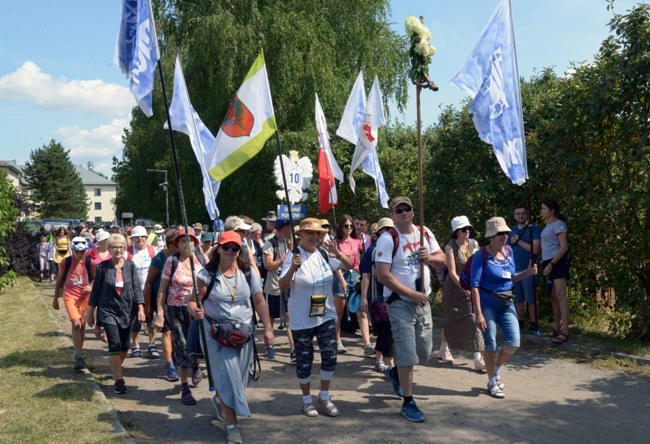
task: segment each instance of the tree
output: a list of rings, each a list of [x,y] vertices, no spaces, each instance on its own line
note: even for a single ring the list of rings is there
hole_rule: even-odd
[[[73,165],[70,160],[68,151],[58,142],[51,140],[49,144],[32,151],[23,171],[28,187],[33,191],[32,200],[43,218],[86,218],[89,204],[83,184]]]
[[[294,150],[315,160],[317,151],[313,109],[317,91],[329,122],[338,122],[357,74],[362,68],[367,80],[377,75],[380,81],[385,102],[395,103],[400,110],[407,102],[407,40],[390,29],[388,0],[373,0],[359,3],[353,8],[344,0],[328,1],[306,0],[299,2],[248,0],[221,2],[213,0],[193,1],[160,0],[153,3],[157,16],[157,30],[164,44],[162,64],[166,85],[172,85],[174,55],[180,53],[192,105],[215,135],[235,94],[260,49],[264,51],[283,153]],[[164,218],[164,195],[158,186],[161,178],[145,173],[147,167],[168,170],[173,179],[173,166],[169,148],[169,137],[162,129],[164,116],[161,90],[157,81],[154,95],[154,116],[148,119],[135,108],[130,131],[125,133],[123,159],[114,161],[114,180],[119,184],[117,203],[119,208],[133,208],[159,220]],[[247,213],[259,218],[280,202],[276,199],[272,165],[277,153],[276,141],[273,137],[257,156],[223,182],[217,202],[223,215]],[[208,220],[201,192],[201,176],[187,137],[175,133],[189,219]],[[179,220],[176,183],[170,179],[170,212],[173,219]],[[364,206],[364,186],[374,190],[374,183],[361,183],[356,197],[351,196],[350,207]],[[337,158],[351,158],[354,147],[347,143],[335,143],[334,151]],[[316,213],[317,206],[309,203],[309,213]]]
[[[10,265],[10,261],[5,246],[5,241],[15,230],[14,222],[20,211],[14,206],[14,199],[15,191],[10,181],[0,174],[0,291],[8,285],[12,285],[15,281],[16,275],[14,271],[9,269]]]

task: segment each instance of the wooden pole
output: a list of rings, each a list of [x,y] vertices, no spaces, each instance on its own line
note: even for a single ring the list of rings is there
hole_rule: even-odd
[[[418,154],[418,196],[419,212],[418,210],[420,229],[420,246],[424,246],[424,210],[423,187],[423,165],[421,123],[421,97],[422,86],[418,84],[416,88],[417,120],[417,132]],[[420,286],[419,291],[424,292],[425,290],[424,275],[424,258],[420,262]]]

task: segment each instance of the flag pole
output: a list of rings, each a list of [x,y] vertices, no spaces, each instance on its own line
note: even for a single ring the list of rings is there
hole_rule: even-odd
[[[531,214],[532,210],[530,202],[529,180],[526,180],[526,194],[528,210],[528,218],[530,247],[531,261],[531,265],[537,263],[537,256],[534,252],[533,242],[534,244]],[[535,329],[534,333],[536,336],[540,336],[539,321],[538,292],[538,275],[536,274],[532,276],[533,282],[533,287],[534,303],[533,303],[535,312],[534,317]]]
[[[275,133],[278,151],[278,157],[281,169],[284,191],[285,189],[285,198],[288,209],[288,213],[290,225],[290,229],[293,249],[294,253],[296,253],[297,247],[295,236],[294,226],[290,203],[288,190],[286,177],[282,155],[283,155],[278,130],[276,129]]]
[[[336,186],[335,178],[333,176],[331,169],[330,159],[328,154],[324,153],[326,157],[326,165],[328,180],[330,200],[331,201],[335,200],[333,198],[332,188]],[[335,204],[336,203],[332,202],[332,210],[335,223],[336,225],[336,219]],[[331,145],[330,148],[331,151]],[[324,147],[323,150],[324,152]]]
[[[186,244],[188,247],[190,263],[190,269],[192,277],[193,289],[196,299],[197,308],[201,308],[202,306],[198,291],[194,266],[194,248],[189,248],[191,239],[188,232],[188,223],[179,166],[177,152],[174,139],[165,86],[162,66],[159,59],[157,64],[160,77],[161,86],[168,126],[168,131],[170,139],[173,161],[174,161],[175,173],[178,189],[179,199],[179,203],[181,211],[182,222],[185,233]],[[205,353],[204,354],[209,383],[209,390],[214,391],[215,389],[209,362],[209,354],[204,346]],[[202,321],[200,321],[199,326],[201,341],[204,345],[205,341],[205,329]]]

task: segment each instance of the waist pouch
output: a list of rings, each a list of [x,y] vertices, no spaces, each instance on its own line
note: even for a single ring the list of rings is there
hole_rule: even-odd
[[[504,307],[508,307],[514,304],[514,296],[512,291],[507,291],[499,292],[491,291],[490,296],[500,305]]]
[[[221,321],[215,321],[208,318],[208,320],[211,326],[209,333],[218,343],[226,347],[236,349],[242,348],[247,343],[252,340],[253,334],[250,326],[240,321],[233,321],[229,320]]]

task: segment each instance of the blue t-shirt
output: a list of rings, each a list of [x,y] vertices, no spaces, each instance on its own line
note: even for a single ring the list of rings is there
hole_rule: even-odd
[[[152,283],[152,295],[157,296],[162,276],[162,270],[165,264],[167,257],[161,250],[151,261],[151,265],[155,267],[160,271]]]
[[[506,254],[506,258],[502,260],[496,260],[487,248],[485,250],[488,259],[485,268],[483,268],[483,260],[481,251],[476,253],[476,257],[472,260],[471,277],[471,287],[479,287],[482,299],[484,297],[489,297],[489,292],[494,291],[498,292],[511,290],[513,286],[512,279],[515,273],[515,267],[511,252],[506,246],[505,250]],[[505,277],[503,273],[510,273],[510,277]]]
[[[514,256],[515,268],[517,272],[526,270],[528,268],[531,258],[531,254],[518,243],[514,245],[511,244],[511,239],[514,235],[518,235],[520,240],[529,244],[531,244],[530,239],[530,228],[528,225],[524,228],[519,228],[518,225],[512,225],[511,231],[508,235],[508,245],[512,248]],[[532,224],[533,240],[541,240],[541,228],[535,224]]]
[[[362,274],[367,273],[372,275],[373,268],[376,268],[376,264],[373,262],[372,257],[373,252],[375,249],[374,245],[367,250],[362,259],[360,268]],[[383,298],[383,285],[377,281],[377,297]],[[368,290],[368,296],[372,296],[370,293],[372,284],[370,284]]]

